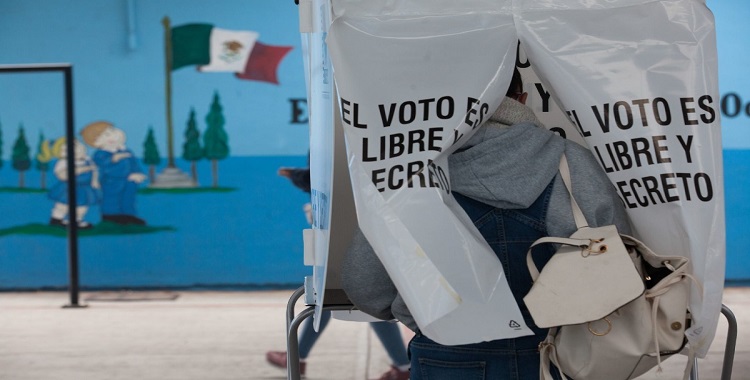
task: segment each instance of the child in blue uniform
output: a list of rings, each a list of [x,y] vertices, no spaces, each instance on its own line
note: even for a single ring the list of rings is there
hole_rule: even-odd
[[[85,146],[79,141],[75,139],[74,144],[75,170],[76,206],[77,226],[81,229],[89,229],[93,226],[88,222],[83,220],[90,206],[97,204],[101,201],[101,194],[99,188],[98,173],[97,168],[87,154]],[[49,190],[48,197],[55,202],[51,214],[49,225],[64,227],[68,224],[67,218],[69,211],[67,167],[67,158],[66,140],[64,137],[55,141],[51,150],[53,155],[58,158],[53,170],[55,177],[59,180]]]
[[[107,121],[98,121],[85,126],[81,132],[84,141],[89,145],[97,149],[93,156],[94,161],[99,169],[102,192],[102,220],[119,224],[129,224],[144,225],[147,223],[142,219],[137,217],[135,203],[138,184],[142,183],[146,178],[133,152],[125,146],[126,137],[124,132]]]

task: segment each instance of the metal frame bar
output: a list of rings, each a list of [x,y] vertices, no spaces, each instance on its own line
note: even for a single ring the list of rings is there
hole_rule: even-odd
[[[66,146],[67,152],[74,152],[74,107],[72,69],[72,64],[62,63],[60,64],[39,64],[17,65],[0,65],[0,74],[5,73],[61,72],[64,77],[65,127]],[[79,274],[78,251],[78,231],[76,209],[76,189],[73,181],[68,187],[68,198],[70,206],[68,213],[70,222],[67,227],[67,234],[69,269],[69,292],[70,304],[62,306],[66,308],[73,308],[86,307],[79,303]],[[67,178],[75,178],[75,158],[73,154],[68,154],[66,159],[67,163]]]
[[[721,380],[731,380],[733,366],[735,353],[738,330],[737,321],[733,313],[727,306],[722,304],[721,312],[727,320],[728,324],[728,330],[723,363]]]
[[[295,308],[296,302],[305,294],[305,287],[302,286],[293,293],[288,302],[287,307],[286,321],[287,345],[287,380],[300,380],[301,375],[300,371],[299,344],[297,335],[299,326],[305,319],[314,314],[315,306],[309,306],[298,314],[295,315]],[[727,340],[725,345],[725,349],[721,376],[721,380],[731,380],[738,331],[737,320],[733,313],[726,305],[722,305],[721,313],[726,317],[728,324]],[[336,305],[334,306],[324,306],[322,310],[352,310],[354,305]],[[690,380],[699,380],[698,365],[697,357],[690,373]]]
[[[304,285],[293,293],[288,302],[287,307],[286,323],[287,327],[287,380],[300,380],[301,376],[300,371],[300,366],[298,332],[299,327],[304,320],[314,314],[315,310],[315,305],[310,305],[298,314],[295,315],[295,304],[305,292]],[[333,311],[344,310],[349,311],[353,309],[354,305],[330,305],[328,306],[323,306],[322,310],[329,311]]]
[[[721,304],[721,312],[727,320],[727,341],[724,347],[724,361],[721,368],[721,380],[732,380],[732,367],[734,364],[734,354],[737,347],[737,319],[727,305]],[[698,380],[698,358],[695,358],[693,364],[693,368],[690,372],[690,380]]]
[[[731,380],[734,359],[736,348],[736,343],[738,330],[737,321],[733,313],[726,305],[722,304],[721,312],[727,320],[728,324],[727,335],[721,375],[721,380]],[[699,380],[698,365],[698,359],[695,357],[689,380]]]

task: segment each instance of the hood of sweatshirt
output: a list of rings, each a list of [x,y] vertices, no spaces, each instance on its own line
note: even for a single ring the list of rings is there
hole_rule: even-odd
[[[510,98],[506,98],[486,123],[456,152],[449,157],[449,166],[452,190],[479,201],[500,208],[521,209],[529,207],[538,197],[557,174],[560,159],[565,149],[565,140],[543,127],[528,107]]]

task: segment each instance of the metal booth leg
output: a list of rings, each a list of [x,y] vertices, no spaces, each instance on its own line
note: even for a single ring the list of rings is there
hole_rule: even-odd
[[[287,360],[288,380],[300,380],[300,374],[299,370],[300,362],[299,353],[298,330],[300,325],[305,319],[314,314],[315,310],[315,306],[310,306],[302,311],[288,323],[287,336]],[[332,305],[322,307],[322,310],[327,311],[351,311],[355,310],[354,305]],[[293,305],[291,311],[293,316]]]
[[[295,317],[295,307],[296,303],[305,291],[304,286],[300,286],[291,296],[287,304],[286,317],[287,352],[287,365],[288,379],[299,380],[300,376],[299,368],[300,364],[299,359],[299,346],[297,330],[302,321],[314,313],[314,307],[310,307],[300,313],[300,316]]]
[[[300,362],[299,353],[298,330],[300,325],[305,319],[314,314],[315,310],[315,306],[310,306],[301,312],[289,323],[289,327],[287,331],[287,370],[288,374],[287,378],[290,380],[300,380]]]
[[[722,305],[721,313],[726,317],[728,324],[728,330],[724,356],[721,380],[731,380],[732,370],[734,359],[736,346],[737,334],[738,332],[737,321],[733,313],[726,305]]]
[[[689,380],[699,380],[698,375],[698,360],[699,359],[695,358],[693,360],[693,365],[690,373]]]
[[[735,353],[738,328],[736,319],[733,313],[726,305],[722,305],[721,313],[724,315],[728,323],[727,337],[724,356],[721,376],[721,380],[731,380],[734,359]],[[698,358],[694,359],[693,367],[690,374],[690,380],[699,380],[698,373]]]
[[[304,286],[299,287],[301,288],[296,289],[290,297],[287,305],[286,316],[286,329],[288,334],[291,323],[295,316],[295,307],[296,303],[299,299],[305,293]]]
[[[305,292],[305,288],[303,285],[293,293],[288,301],[286,313],[287,355],[287,376],[288,380],[301,380],[299,350],[298,331],[299,327],[304,320],[314,314],[315,310],[314,305],[308,307],[295,316],[295,305]],[[330,311],[350,311],[354,310],[354,306],[350,304],[348,305],[330,305],[322,307],[323,310]]]

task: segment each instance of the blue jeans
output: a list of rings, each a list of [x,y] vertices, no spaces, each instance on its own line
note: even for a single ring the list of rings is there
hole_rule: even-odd
[[[411,356],[411,373],[410,380],[526,380],[539,379],[539,357],[538,344],[540,340],[537,335],[511,339],[506,339],[459,346],[447,346],[441,345],[418,333],[409,344],[409,349]]]
[[[315,331],[313,326],[314,320],[312,316],[304,320],[298,337],[300,359],[306,359],[319,337],[325,329],[331,319],[331,315],[330,311],[323,311],[321,314],[321,319],[318,332]]]
[[[447,346],[436,343],[418,332],[409,345],[411,357],[411,380],[526,380],[539,379],[539,357],[538,345],[546,336],[548,330],[538,328],[534,323],[522,299],[531,288],[532,282],[526,263],[527,250],[535,240],[546,235],[546,217],[552,187],[552,183],[528,209],[498,209],[455,193],[456,199],[493,250],[502,264],[509,286],[527,324],[535,335],[512,339],[505,339],[458,346]],[[555,251],[550,247],[540,247],[533,259],[540,269]]]
[[[391,360],[391,364],[395,366],[401,366],[409,364],[409,360],[400,330],[397,324],[385,321],[380,322],[370,322],[370,326],[373,330],[385,349]],[[313,328],[313,318],[307,318],[303,323],[299,336],[299,355],[301,359],[306,359],[310,353],[317,340],[328,324],[331,318],[331,311],[325,311],[321,313],[321,322],[319,328],[319,332],[315,332]]]
[[[400,329],[398,324],[386,321],[381,322],[370,322],[370,326],[380,341],[391,360],[392,365],[397,367],[407,365],[410,363]]]

